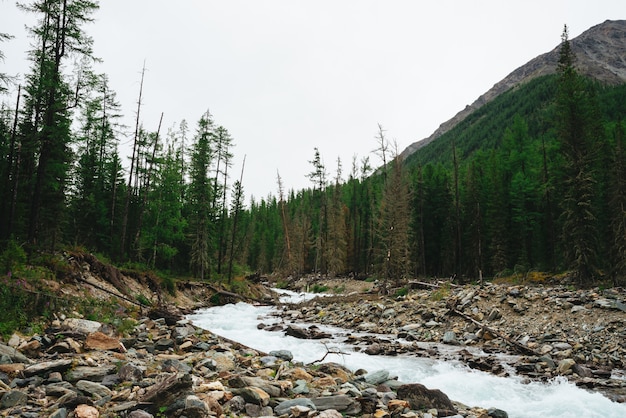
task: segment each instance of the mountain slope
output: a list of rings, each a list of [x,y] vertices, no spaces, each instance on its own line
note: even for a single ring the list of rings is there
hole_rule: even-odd
[[[612,85],[620,84],[626,82],[626,20],[620,20],[614,21],[608,20],[603,23],[592,27],[569,42],[576,57],[576,66],[580,73]],[[560,44],[552,50],[537,57],[515,70],[472,103],[458,113],[451,119],[441,124],[439,128],[430,136],[408,146],[401,154],[402,159],[407,157],[452,129],[471,114],[503,93],[515,87],[541,76],[555,73],[558,60]]]

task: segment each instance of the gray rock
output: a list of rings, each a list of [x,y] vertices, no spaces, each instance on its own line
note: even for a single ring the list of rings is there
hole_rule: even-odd
[[[5,393],[2,397],[0,404],[3,409],[10,408],[19,405],[25,405],[28,399],[28,395],[20,390],[12,390]]]
[[[207,404],[198,397],[194,395],[190,395],[185,398],[185,406],[182,412],[183,415],[190,417],[204,417],[209,415],[210,410]]]
[[[272,408],[268,406],[262,406],[251,403],[245,404],[246,415],[252,417],[267,417],[272,416]]]
[[[237,413],[241,412],[245,409],[245,405],[246,403],[242,396],[234,396],[233,398],[228,401],[224,404],[225,409],[229,410],[233,413]]]
[[[372,372],[365,375],[364,378],[365,382],[370,383],[368,384],[376,385],[380,384],[388,380],[389,378],[389,371],[385,370],[377,370],[379,371]]]
[[[295,385],[292,390],[292,393],[297,395],[300,394],[308,394],[310,391],[305,380],[300,380],[295,381]]]
[[[279,350],[275,351],[270,351],[269,354],[270,356],[274,356],[281,359],[288,361],[294,360],[293,359],[293,355],[291,351],[287,350]]]
[[[101,329],[102,325],[100,322],[83,319],[73,318],[67,318],[63,323],[63,327],[74,332],[80,333],[86,335],[97,332]]]
[[[132,363],[128,363],[121,366],[117,374],[122,381],[126,381],[135,382],[141,380],[143,377],[143,371],[140,367]]]
[[[113,364],[107,364],[109,365],[95,366],[97,367],[85,366],[79,366],[66,372],[65,379],[70,382],[76,382],[80,380],[87,380],[95,382],[100,382],[103,380],[104,376],[115,373],[117,367]]]
[[[508,418],[508,413],[502,410],[495,408],[489,408],[487,412],[489,416],[489,417],[496,418]]]
[[[65,408],[59,408],[51,414],[50,414],[49,418],[67,418],[68,414],[67,409]]]
[[[174,340],[173,340],[169,338],[164,338],[157,340],[154,345],[155,349],[155,350],[162,351],[166,351],[171,348],[174,348],[175,344]]]
[[[274,412],[278,415],[282,415],[288,413],[291,407],[296,406],[303,406],[315,410],[316,408],[315,404],[313,403],[311,399],[305,398],[294,398],[281,402],[274,408]]]
[[[75,383],[76,388],[83,392],[99,398],[104,398],[111,395],[112,393],[110,389],[98,383],[85,380],[81,380]]]
[[[311,400],[315,406],[315,409],[320,410],[334,409],[338,411],[346,411],[355,409],[358,405],[355,399],[347,395],[338,395],[334,396],[325,396],[312,398]]]
[[[57,360],[45,362],[34,364],[24,369],[23,374],[27,377],[38,375],[44,375],[54,371],[63,372],[70,368],[72,364],[72,359],[60,359],[62,360]]]
[[[187,364],[180,361],[176,359],[166,359],[162,364],[162,369],[167,372],[174,373],[178,372],[189,373],[193,368]]]
[[[9,358],[11,362],[17,363],[32,364],[33,362],[21,353],[14,348],[0,343],[0,356]]]
[[[456,335],[453,331],[446,331],[443,336],[442,341],[445,344],[456,345],[460,345],[459,341],[457,340]]]

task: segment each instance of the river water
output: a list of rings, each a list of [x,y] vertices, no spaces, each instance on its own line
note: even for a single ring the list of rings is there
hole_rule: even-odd
[[[260,351],[288,350],[293,353],[294,360],[306,363],[320,360],[330,350],[342,353],[327,355],[324,361],[342,364],[352,370],[364,369],[370,372],[385,369],[404,383],[420,383],[431,389],[440,389],[452,399],[469,406],[494,407],[507,411],[510,418],[538,418],[607,417],[626,418],[626,405],[615,403],[598,393],[592,393],[579,388],[563,379],[558,379],[550,383],[525,383],[522,377],[499,377],[471,369],[459,363],[438,361],[408,356],[372,356],[357,352],[341,342],[340,336],[346,334],[345,330],[325,326],[320,328],[340,337],[326,340],[304,340],[286,336],[281,332],[271,332],[257,329],[259,322],[268,325],[282,321],[272,314],[275,308],[264,306],[255,306],[244,303],[238,303],[198,310],[188,317],[197,326]],[[289,294],[289,297],[307,297]]]

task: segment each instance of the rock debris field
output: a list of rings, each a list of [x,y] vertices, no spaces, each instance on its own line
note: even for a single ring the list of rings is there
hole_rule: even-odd
[[[505,417],[507,412],[484,405],[462,405],[435,388],[394,380],[383,370],[352,372],[335,363],[308,365],[294,362],[289,351],[262,353],[193,326],[175,309],[154,309],[136,322],[135,327],[122,337],[107,325],[77,317],[58,316],[41,335],[26,337],[16,334],[0,346],[0,416],[23,417],[134,417],[216,417],[227,416],[338,417],[346,416],[389,417]],[[503,361],[533,381],[565,376],[580,386],[601,392],[618,403],[626,400],[626,382],[622,377],[626,359],[623,290],[572,290],[562,287],[486,285],[478,286],[447,286],[413,289],[402,297],[379,297],[374,293],[348,293],[281,308],[280,314],[291,322],[331,324],[357,331],[383,334],[375,337],[345,336],[356,349],[372,354],[397,354],[411,352],[425,357],[458,359],[475,368],[497,374],[507,374]],[[313,338],[309,328],[290,325],[303,338]]]

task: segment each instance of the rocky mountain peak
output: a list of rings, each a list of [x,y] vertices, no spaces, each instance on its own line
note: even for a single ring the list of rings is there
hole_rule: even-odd
[[[609,20],[592,27],[569,42],[576,57],[575,65],[580,73],[594,78],[608,84],[620,84],[626,82],[626,20]],[[414,152],[438,138],[450,130],[473,112],[503,93],[518,85],[525,83],[534,78],[555,73],[558,63],[560,44],[553,49],[535,58],[515,70],[472,103],[459,112],[451,119],[441,124],[433,134],[426,138],[409,145],[401,154],[401,158],[406,158]]]

